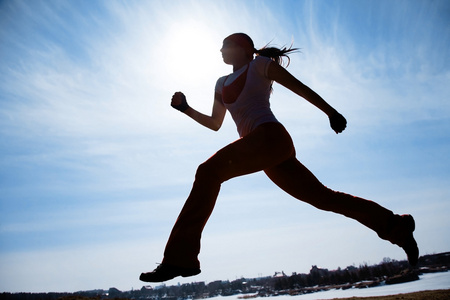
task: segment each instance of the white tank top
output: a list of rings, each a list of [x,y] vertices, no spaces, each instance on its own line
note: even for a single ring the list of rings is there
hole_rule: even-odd
[[[230,113],[237,127],[238,133],[242,137],[254,130],[258,126],[264,123],[271,122],[278,122],[271,110],[269,100],[271,91],[272,81],[268,78],[267,73],[268,67],[272,60],[266,57],[258,56],[247,65],[227,76],[223,76],[217,80],[215,88],[216,92],[222,95],[222,99],[226,108]],[[226,90],[226,96],[223,92],[224,86]]]

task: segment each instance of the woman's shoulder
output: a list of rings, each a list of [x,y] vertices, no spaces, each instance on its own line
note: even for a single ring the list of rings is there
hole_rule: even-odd
[[[226,79],[229,76],[227,75],[221,77],[216,81],[215,90],[215,91],[219,93],[220,95],[221,93],[222,88],[224,85],[224,83]]]
[[[264,76],[267,77],[267,72],[269,64],[273,61],[271,58],[262,56],[256,56],[256,57],[252,62],[252,63],[254,67],[258,72],[259,73]]]
[[[223,83],[229,75],[225,75],[220,77],[219,77],[216,82],[216,84],[221,83]]]

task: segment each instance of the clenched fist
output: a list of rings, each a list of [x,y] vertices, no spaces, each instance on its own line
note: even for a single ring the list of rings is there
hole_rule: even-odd
[[[176,109],[182,112],[186,111],[189,107],[185,95],[181,92],[176,92],[172,97],[171,102],[171,106]]]
[[[346,120],[340,113],[336,112],[334,114],[329,117],[330,123],[331,128],[337,133],[335,134],[341,133],[346,127],[347,122]]]

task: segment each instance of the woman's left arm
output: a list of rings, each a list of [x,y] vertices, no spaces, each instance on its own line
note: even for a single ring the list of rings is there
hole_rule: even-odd
[[[331,126],[333,130],[337,133],[341,132],[345,129],[346,125],[346,121],[344,117],[340,114],[321,97],[315,92],[296,78],[291,74],[284,68],[278,64],[274,62],[270,62],[268,69],[268,75],[269,79],[273,80],[287,88],[298,95],[302,97],[325,113],[329,117]]]

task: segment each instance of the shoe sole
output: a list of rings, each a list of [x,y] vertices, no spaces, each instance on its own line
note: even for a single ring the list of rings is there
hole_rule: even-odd
[[[201,270],[200,269],[189,273],[180,274],[182,278],[183,277],[189,277],[197,275],[201,273]]]

